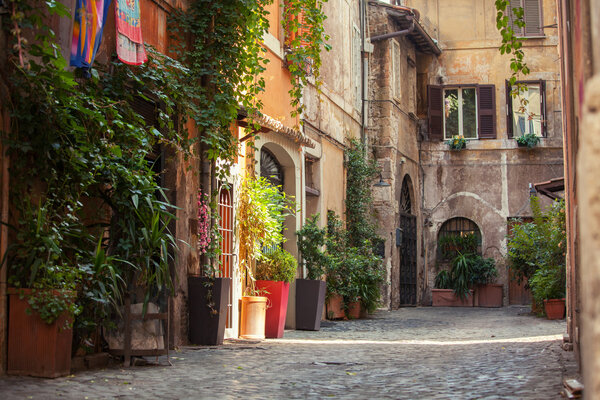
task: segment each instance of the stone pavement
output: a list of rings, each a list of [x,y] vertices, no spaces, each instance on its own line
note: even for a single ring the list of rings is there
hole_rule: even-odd
[[[384,399],[558,399],[563,376],[576,376],[576,366],[572,352],[565,352],[559,347],[566,328],[564,321],[550,321],[529,315],[526,308],[510,307],[499,309],[467,308],[429,308],[406,308],[395,311],[379,311],[369,319],[354,321],[324,322],[320,332],[287,331],[283,339],[258,342],[232,341],[220,347],[185,347],[171,357],[172,366],[166,366],[166,358],[159,359],[161,366],[118,368],[83,372],[73,376],[51,380],[20,377],[0,377],[0,399],[95,399],[112,398],[135,399],[303,399],[307,398]]]

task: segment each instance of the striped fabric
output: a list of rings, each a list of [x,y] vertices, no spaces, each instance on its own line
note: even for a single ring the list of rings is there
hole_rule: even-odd
[[[76,4],[71,51],[70,65],[81,68],[90,68],[100,45],[107,13],[111,0],[76,0]]]

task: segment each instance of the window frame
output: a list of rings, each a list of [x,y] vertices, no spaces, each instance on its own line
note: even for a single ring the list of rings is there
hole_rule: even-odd
[[[402,56],[401,45],[397,40],[391,39],[391,52],[392,64],[391,62],[392,70],[392,97],[396,102],[400,103],[402,100],[402,68],[401,70]]]
[[[470,137],[468,138],[464,136],[464,127],[462,105],[459,109],[459,119],[458,123],[459,127],[459,131],[458,136],[462,135],[466,140],[479,140],[479,112],[478,99],[479,101],[478,84],[472,85],[443,85],[442,91],[443,107],[445,107],[445,94],[447,90],[459,90],[459,105],[462,98],[462,93],[463,89],[474,89],[475,93],[475,123],[476,121],[475,130],[475,137]],[[442,113],[443,139],[446,140],[451,139],[454,135],[447,136],[446,131],[446,116],[445,109],[443,109]]]
[[[546,81],[541,79],[539,80],[527,80],[517,81],[516,84],[532,85],[531,84],[539,85],[540,90],[541,129],[541,138],[545,138],[548,137],[547,121],[547,111],[546,107],[547,103],[546,94]],[[507,116],[507,137],[516,139],[515,133],[513,127],[513,118],[514,110],[512,104],[513,98],[511,94],[512,90],[512,86],[508,80],[505,81]]]

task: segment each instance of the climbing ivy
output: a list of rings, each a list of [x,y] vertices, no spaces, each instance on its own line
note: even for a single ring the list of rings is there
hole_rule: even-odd
[[[292,117],[300,115],[304,109],[304,105],[301,100],[303,89],[309,82],[309,77],[313,77],[315,86],[319,92],[322,83],[320,76],[320,69],[322,65],[321,52],[322,47],[328,52],[332,47],[326,43],[330,37],[325,33],[324,22],[327,17],[323,11],[323,5],[328,0],[285,0],[283,11],[283,26],[286,33],[286,58],[291,76],[292,89],[290,89],[291,104],[294,109]]]

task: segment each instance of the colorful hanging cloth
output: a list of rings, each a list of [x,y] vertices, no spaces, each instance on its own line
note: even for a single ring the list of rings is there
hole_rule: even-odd
[[[90,68],[100,45],[106,17],[111,0],[76,0],[75,18],[74,18],[70,65],[81,68]]]
[[[147,61],[147,58],[142,37],[140,14],[139,0],[116,0],[116,4],[115,9],[116,13],[117,53],[119,59],[126,64],[135,65],[140,65]]]

